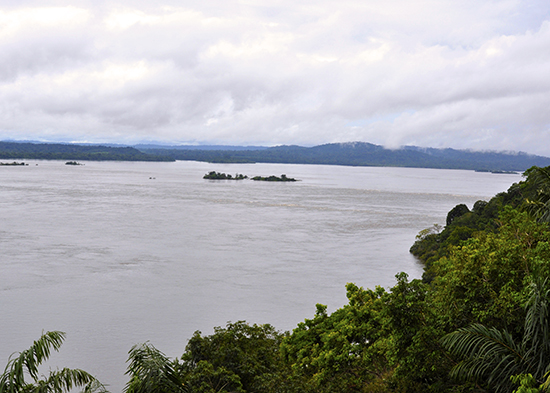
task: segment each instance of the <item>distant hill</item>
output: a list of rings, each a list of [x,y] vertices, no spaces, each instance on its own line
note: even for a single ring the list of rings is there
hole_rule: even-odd
[[[216,149],[211,146],[207,149],[171,148],[140,148],[143,152],[172,158],[178,160],[187,160],[204,161],[216,163],[253,163],[257,162],[268,163],[314,164],[360,166],[384,166],[472,170],[489,171],[523,171],[533,166],[550,166],[550,158],[522,153],[494,152],[484,152],[463,150],[424,148],[409,146],[398,149],[387,149],[382,146],[361,142],[326,144],[312,147],[290,146],[279,146],[257,150],[234,149],[230,150],[224,148]]]
[[[0,159],[49,159],[74,160],[158,161],[190,160],[218,163],[278,163],[365,166],[384,166],[473,170],[498,172],[507,171],[523,171],[533,166],[545,167],[550,165],[550,158],[522,153],[469,151],[465,150],[424,148],[409,146],[398,149],[387,149],[381,146],[362,142],[339,143],[327,144],[312,147],[290,146],[263,147],[257,146],[234,146],[198,145],[166,146],[150,144],[137,145],[133,147],[126,146],[78,144],[14,142],[0,142]]]
[[[224,145],[179,145],[175,146],[171,145],[145,144],[140,144],[132,146],[139,150],[154,149],[161,149],[184,150],[229,150],[233,151],[252,150],[264,150],[270,148],[263,146],[246,146]]]
[[[143,152],[132,147],[117,147],[97,145],[62,144],[42,143],[34,143],[0,142],[0,159],[49,159],[72,160],[90,160],[103,161],[107,160],[126,161],[175,161],[169,155],[157,156]]]

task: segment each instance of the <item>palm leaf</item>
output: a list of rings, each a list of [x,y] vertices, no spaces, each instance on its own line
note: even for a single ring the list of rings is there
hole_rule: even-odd
[[[451,375],[458,378],[484,382],[488,385],[493,386],[497,392],[506,390],[510,385],[510,376],[522,373],[528,365],[523,346],[515,343],[512,336],[508,332],[486,327],[480,324],[476,324],[460,329],[443,337],[441,344],[454,355],[464,358],[452,370]]]
[[[527,348],[526,357],[530,359],[531,372],[536,379],[540,381],[549,370],[550,362],[550,330],[548,325],[549,317],[549,307],[550,293],[549,282],[547,278],[543,278],[537,275],[531,285],[531,295],[527,305],[527,311],[524,330],[524,346]]]
[[[443,337],[442,345],[454,355],[463,358],[452,371],[452,375],[461,378],[483,382],[495,388],[497,392],[510,388],[510,376],[530,373],[541,384],[550,371],[550,334],[549,323],[550,281],[539,274],[534,274],[530,298],[526,305],[527,311],[524,326],[524,332],[521,344],[517,344],[508,332],[486,327],[480,324],[476,324],[449,334]],[[550,385],[547,380],[546,385]]]
[[[50,356],[52,349],[58,351],[65,337],[65,333],[57,331],[43,333],[41,337],[33,343],[29,349],[18,353],[15,358],[13,353],[9,359],[3,374],[0,378],[0,393],[11,393],[16,392],[22,387],[26,385],[24,377],[26,371],[36,382],[38,379],[38,368],[40,364]]]
[[[41,363],[49,358],[52,350],[58,351],[65,337],[65,333],[57,331],[43,333],[38,340],[34,341],[33,345],[28,349],[17,354],[12,354],[9,359],[3,374],[0,377],[0,393],[56,393],[67,392],[76,387],[84,387],[84,391],[88,393],[97,392],[106,392],[105,387],[101,384],[92,376],[86,372],[78,369],[71,369],[65,368],[61,370],[53,372],[45,379],[39,379],[39,372],[38,368]],[[28,383],[24,380],[26,372],[33,379],[33,383]]]
[[[534,200],[527,200],[527,208],[539,221],[546,222],[550,222],[550,169],[548,168],[532,167],[524,173],[528,176],[528,181],[533,183],[535,185],[537,194]]]
[[[144,393],[148,392],[155,393],[185,392],[185,388],[182,378],[178,371],[178,363],[169,359],[160,351],[150,344],[146,343],[139,345],[135,345],[129,352],[129,365],[126,374],[129,374],[131,378],[127,384],[124,391],[126,393]]]
[[[39,382],[47,387],[44,392],[58,393],[67,392],[76,387],[85,387],[84,391],[92,392],[92,388],[96,392],[106,392],[105,387],[96,380],[97,379],[90,374],[80,369],[72,369],[64,368],[61,370],[51,372],[47,379]]]

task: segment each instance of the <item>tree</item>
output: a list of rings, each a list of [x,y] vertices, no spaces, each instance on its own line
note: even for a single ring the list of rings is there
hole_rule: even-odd
[[[396,275],[397,282],[385,300],[385,306],[382,311],[387,326],[389,343],[386,355],[389,363],[394,369],[392,376],[388,381],[392,391],[403,392],[438,392],[445,391],[449,385],[448,371],[451,367],[450,359],[446,356],[438,340],[445,333],[439,321],[440,314],[446,310],[436,308],[431,295],[432,287],[417,279],[409,281],[406,273],[400,273]]]
[[[390,320],[393,353],[388,351],[389,360],[397,366],[392,377],[403,391],[441,391],[456,383],[447,376],[455,362],[440,345],[439,339],[446,334],[474,324],[490,326],[499,331],[506,329],[514,337],[521,337],[527,312],[523,306],[529,298],[529,281],[535,272],[542,277],[550,276],[548,261],[550,257],[549,233],[547,225],[538,223],[525,212],[520,212],[507,205],[498,218],[499,227],[495,233],[491,230],[481,231],[465,242],[449,249],[448,256],[433,261],[431,268],[434,278],[427,286],[413,280],[410,284],[403,278],[398,277],[398,284],[392,289],[384,310]],[[469,389],[471,382],[466,381],[458,389]],[[469,213],[463,217],[457,218],[457,222],[466,217]]]
[[[550,287],[548,279],[539,276],[535,276],[531,285],[531,296],[526,306],[527,310],[524,324],[523,337],[519,340],[511,333],[505,329],[500,330],[480,324],[475,324],[458,330],[445,336],[441,342],[452,354],[462,359],[452,370],[452,375],[461,379],[471,380],[489,387],[498,392],[512,391],[512,382],[522,382],[525,388],[526,382],[519,378],[511,378],[518,375],[530,375],[539,384],[544,383],[545,377],[550,370],[550,332],[549,328],[550,298]]]
[[[550,222],[550,167],[541,168],[539,167],[532,167],[525,172],[525,176],[527,176],[528,181],[533,185],[535,192],[533,197],[527,199],[527,208],[539,221],[546,222]]]
[[[279,348],[283,335],[278,332],[270,324],[258,325],[250,325],[243,321],[238,321],[234,323],[228,323],[225,328],[219,327],[214,328],[214,334],[209,336],[203,336],[197,331],[189,341],[182,359],[182,367],[185,379],[192,390],[198,392],[267,392],[275,385],[284,383],[284,378],[281,374],[281,365],[279,353]]]
[[[460,204],[456,206],[447,214],[446,223],[447,226],[451,225],[452,222],[459,217],[463,216],[465,214],[469,213],[470,211],[466,205],[464,204]]]
[[[353,284],[347,284],[348,304],[329,315],[324,305],[317,305],[317,310],[313,319],[307,319],[296,327],[290,336],[284,339],[281,348],[285,360],[292,368],[294,377],[303,384],[302,391],[321,392],[374,392],[384,390],[383,381],[391,372],[386,360],[387,333],[380,314],[384,305],[383,298],[388,295],[383,288],[377,286],[376,291],[360,288]]]
[[[126,393],[182,393],[187,391],[181,373],[181,368],[177,360],[171,360],[149,343],[135,345],[129,352],[129,365],[126,374],[130,374],[130,380],[127,384],[124,391]]]
[[[506,207],[499,217],[500,227],[497,233],[483,232],[451,250],[449,256],[433,262],[432,269],[436,277],[432,283],[431,298],[437,308],[442,311],[440,319],[448,332],[476,323],[480,323],[500,329],[506,327],[516,335],[523,327],[524,313],[523,307],[529,296],[528,285],[530,276],[536,268],[541,275],[550,274],[548,264],[544,262],[550,259],[550,251],[548,227],[533,220],[527,213]]]
[[[52,349],[58,351],[65,337],[65,333],[57,331],[50,331],[42,334],[40,338],[34,342],[32,346],[28,349],[15,355],[10,356],[4,372],[0,377],[0,393],[57,393],[68,392],[77,387],[84,387],[83,392],[107,392],[104,386],[94,377],[85,371],[78,369],[72,369],[64,368],[60,370],[50,371],[49,375],[40,379],[38,367],[50,356]],[[26,375],[30,376],[31,382],[25,380]]]

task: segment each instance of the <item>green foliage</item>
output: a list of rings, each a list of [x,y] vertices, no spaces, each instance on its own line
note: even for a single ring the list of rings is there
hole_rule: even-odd
[[[404,272],[396,275],[397,283],[391,290],[390,295],[387,297],[383,311],[391,338],[391,344],[386,355],[394,369],[394,374],[390,382],[395,391],[417,392],[428,391],[440,391],[448,382],[447,373],[450,366],[450,362],[436,339],[444,334],[437,322],[436,310],[430,300],[429,293],[430,287],[419,280],[408,281],[408,277]]]
[[[527,200],[526,207],[539,221],[550,222],[550,167],[543,168],[533,167],[528,170],[525,173],[529,182],[533,185],[533,191]]]
[[[530,299],[527,303],[527,310],[521,339],[516,339],[513,334],[505,329],[500,330],[493,327],[488,327],[477,323],[461,329],[447,335],[442,339],[442,343],[454,355],[462,359],[453,369],[452,374],[459,378],[473,380],[498,392],[510,391],[512,382],[522,382],[525,388],[526,383],[532,386],[535,380],[537,384],[543,384],[545,375],[550,371],[550,334],[548,327],[550,322],[549,315],[550,289],[548,279],[536,275],[530,287],[531,291]],[[518,378],[513,376],[530,374],[531,378]]]
[[[436,223],[432,226],[423,230],[422,229],[416,237],[417,240],[422,240],[429,236],[438,234],[444,229],[441,225]]]
[[[170,157],[144,153],[132,147],[114,147],[95,145],[55,144],[20,143],[10,142],[0,142],[0,158],[5,158],[10,159],[14,158],[37,159],[66,160],[93,160],[102,161],[107,160],[130,161],[175,161]]]
[[[517,384],[521,385],[512,393],[538,393],[543,391],[541,387],[537,386],[539,385],[534,377],[530,374],[522,374],[516,375],[511,377],[510,379],[513,384]]]
[[[257,181],[279,182],[293,182],[297,181],[297,180],[293,178],[289,178],[284,174],[283,174],[279,177],[273,175],[266,177],[258,176],[252,177],[252,180]]]
[[[508,206],[504,208],[498,219],[498,230],[479,232],[461,244],[448,249],[448,256],[436,259],[431,266],[435,278],[426,286],[398,278],[398,285],[392,289],[393,302],[388,304],[397,351],[393,356],[398,364],[393,377],[403,391],[450,390],[453,382],[447,377],[453,363],[438,346],[437,340],[445,334],[471,325],[482,324],[500,332],[505,328],[512,339],[523,334],[526,313],[523,306],[529,298],[529,284],[534,276],[541,277],[549,276],[548,260],[550,260],[548,227],[535,221],[526,213],[515,210]],[[487,206],[477,206],[477,209],[487,209]],[[468,387],[468,380],[460,388]]]
[[[465,214],[471,212],[465,204],[460,204],[456,206],[447,214],[446,223],[447,226],[451,225],[454,220],[464,215]]]
[[[202,392],[228,392],[232,391],[249,392],[269,391],[271,386],[284,380],[280,366],[279,357],[279,346],[283,336],[269,324],[261,325],[250,325],[242,321],[228,323],[225,328],[215,327],[213,335],[203,337],[200,332],[196,332],[190,340],[182,357],[183,363],[182,367],[185,379],[192,390]]]
[[[422,231],[409,251],[426,264],[423,276],[423,280],[428,283],[436,277],[437,273],[432,266],[434,262],[444,257],[448,257],[451,250],[472,237],[477,233],[495,233],[500,229],[499,215],[505,206],[520,207],[525,201],[525,195],[530,192],[530,183],[523,182],[510,186],[507,192],[498,194],[488,202],[482,201],[477,201],[471,211],[464,205],[458,205],[447,214],[447,224],[442,231],[421,237]]]
[[[508,327],[515,331],[520,330],[524,316],[522,305],[527,301],[529,276],[534,268],[546,274],[548,269],[543,261],[550,259],[549,233],[545,225],[538,224],[527,215],[507,207],[502,213],[500,221],[501,225],[498,233],[484,233],[467,241],[461,246],[454,248],[448,257],[442,258],[435,262],[432,267],[436,275],[433,285],[433,300],[439,307],[448,309],[444,322],[447,327],[461,327],[476,322],[490,325],[499,328]]]
[[[234,178],[231,174],[220,173],[220,172],[211,171],[203,176],[203,179],[216,180],[243,180],[248,178],[248,176],[241,174],[236,174]]]
[[[124,390],[125,393],[172,393],[187,392],[186,386],[181,375],[180,366],[177,360],[170,360],[161,352],[149,343],[139,345],[135,345],[129,352],[128,367],[126,374],[130,375],[130,380],[127,384]]]
[[[497,392],[509,390],[511,376],[523,372],[527,367],[524,352],[520,345],[516,344],[511,334],[506,331],[501,331],[497,329],[479,324],[475,324],[468,327],[460,329],[444,337],[442,344],[450,350],[452,354],[465,358],[453,370],[452,375],[459,378],[472,380],[495,388]]]
[[[0,393],[57,393],[68,392],[77,387],[83,387],[85,392],[106,392],[104,386],[97,381],[93,376],[82,370],[64,368],[60,370],[52,371],[45,377],[39,379],[39,372],[38,368],[44,361],[48,359],[53,350],[58,351],[65,337],[65,333],[57,331],[43,333],[38,340],[34,341],[33,345],[28,349],[10,357],[3,373],[0,377]],[[33,380],[29,382],[24,379],[27,374]]]
[[[286,362],[291,365],[294,376],[304,381],[304,390],[315,392],[371,392],[390,371],[384,355],[386,343],[385,339],[386,335],[380,312],[383,307],[383,299],[386,295],[385,290],[379,287],[374,291],[359,288],[353,284],[347,284],[347,295],[350,303],[328,316],[325,305],[317,305],[317,311],[314,318],[300,323],[290,336],[284,339],[281,349]]]
[[[228,392],[242,393],[246,392],[243,388],[243,386],[238,375],[224,367],[219,367],[215,368],[210,362],[203,360],[198,362],[193,371],[187,375],[187,384],[192,387],[194,393],[224,393]]]

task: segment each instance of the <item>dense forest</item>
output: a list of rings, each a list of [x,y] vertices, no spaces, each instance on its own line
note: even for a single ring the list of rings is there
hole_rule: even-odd
[[[131,147],[116,147],[93,145],[61,144],[18,143],[12,142],[0,142],[0,159],[46,159],[65,160],[124,161],[174,161],[173,158],[165,156],[156,156],[153,154],[148,154]]]
[[[461,150],[421,148],[411,146],[393,150],[369,143],[355,142],[347,143],[328,144],[312,147],[290,146],[279,146],[268,148],[261,148],[237,149],[233,147],[222,147],[215,149],[211,145],[205,148],[185,146],[173,147],[145,146],[140,148],[143,152],[180,160],[206,161],[216,163],[279,163],[302,164],[344,165],[355,166],[383,166],[473,170],[492,171],[524,171],[533,166],[544,167],[550,165],[550,158],[521,153],[477,152]]]
[[[524,180],[488,201],[478,201],[471,208],[459,204],[448,213],[445,227],[435,225],[420,231],[411,251],[426,264],[423,278],[410,280],[406,273],[397,273],[393,288],[362,288],[349,282],[346,287],[349,303],[329,314],[325,305],[317,304],[315,313],[290,332],[281,332],[269,324],[257,325],[239,321],[215,328],[212,335],[203,335],[198,330],[190,339],[180,358],[168,358],[150,343],[138,344],[129,350],[126,393],[157,392],[242,392],[290,393],[307,392],[503,392],[532,393],[550,391],[550,228],[550,168],[533,167],[525,172]],[[50,348],[59,348],[64,335],[59,332],[48,332],[29,349],[13,356],[0,378],[0,392],[61,391],[67,386],[84,386],[90,391],[101,391],[105,388],[82,370],[63,370],[41,378],[35,367],[48,356]],[[37,389],[55,383],[60,390]]]

